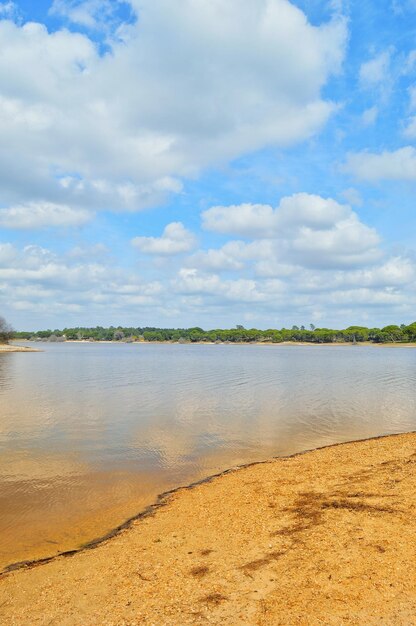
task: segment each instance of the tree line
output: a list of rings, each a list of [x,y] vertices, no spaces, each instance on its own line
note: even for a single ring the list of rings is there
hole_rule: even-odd
[[[308,327],[295,325],[288,329],[284,328],[261,330],[253,328],[248,329],[240,325],[230,329],[221,329],[205,330],[199,327],[181,328],[133,327],[113,326],[80,327],[42,330],[33,332],[14,332],[14,338],[19,339],[38,341],[57,341],[75,340],[98,341],[133,342],[139,341],[150,342],[167,342],[190,343],[204,342],[235,343],[249,343],[266,342],[279,343],[289,341],[315,343],[319,344],[328,343],[355,343],[368,342],[379,343],[402,342],[416,342],[416,321],[408,325],[389,325],[382,328],[369,328],[361,326],[350,326],[345,329],[316,328],[312,323]],[[2,336],[0,330],[0,342]]]

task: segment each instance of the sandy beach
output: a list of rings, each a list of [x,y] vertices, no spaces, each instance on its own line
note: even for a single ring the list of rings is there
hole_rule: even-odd
[[[89,550],[85,550],[69,557],[58,557],[46,564],[31,566],[3,575],[0,581],[0,620],[2,624],[117,625],[161,625],[204,624],[254,625],[410,625],[416,621],[416,434],[406,434],[329,447],[284,459],[278,459],[233,470],[191,488],[183,488],[161,499],[160,504],[114,537]]]
[[[11,344],[1,344],[0,342],[0,353],[27,352],[38,352],[41,350],[30,347]]]
[[[330,342],[325,343],[297,341],[290,341],[276,342],[266,341],[244,342],[213,342],[204,341],[190,342],[186,342],[183,344],[178,344],[178,342],[168,341],[140,341],[130,342],[101,340],[103,341],[75,340],[70,339],[63,342],[71,344],[104,344],[121,345],[126,343],[137,346],[158,345],[180,345],[195,346],[199,345],[210,346],[215,346],[219,345],[226,346],[245,346],[249,347],[256,346],[272,346],[276,347],[283,346],[299,346],[322,347],[355,347],[370,346],[380,348],[416,348],[416,342],[397,342],[377,343],[369,341],[355,343],[349,342]]]

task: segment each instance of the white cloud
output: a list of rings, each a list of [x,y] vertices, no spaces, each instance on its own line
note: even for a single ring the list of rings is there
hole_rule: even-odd
[[[348,205],[341,205],[332,199],[304,193],[300,193],[282,199],[278,207],[274,209],[268,205],[256,205],[244,204],[239,206],[215,207],[202,212],[203,228],[220,233],[243,236],[255,239],[271,240],[257,244],[250,244],[245,251],[253,253],[254,247],[260,248],[268,257],[262,258],[259,266],[263,274],[271,274],[268,266],[280,268],[288,262],[299,265],[325,268],[354,266],[375,261],[380,255],[378,248],[379,238],[375,230],[362,223]],[[229,247],[228,254],[237,252],[237,259],[241,260],[241,246],[233,250]]]
[[[402,70],[404,75],[409,74],[413,72],[416,65],[416,50],[413,49],[408,53]]]
[[[376,121],[378,116],[378,107],[374,106],[372,106],[364,111],[361,117],[363,125],[365,126],[369,126],[373,125]]]
[[[248,246],[244,242],[238,241],[228,241],[222,248],[216,249],[209,249],[205,251],[200,251],[188,258],[187,263],[192,267],[197,267],[206,270],[216,271],[220,272],[225,271],[237,271],[244,268],[244,259],[248,258],[247,253]]]
[[[229,234],[250,237],[270,237],[274,236],[276,225],[276,213],[270,205],[251,204],[247,203],[246,204],[223,206],[214,206],[202,213],[202,225],[204,229],[223,234]]]
[[[161,237],[136,237],[132,240],[132,244],[141,252],[145,254],[167,256],[188,252],[194,248],[196,244],[196,238],[193,233],[186,229],[181,222],[172,222],[165,227]]]
[[[380,239],[374,230],[361,223],[356,215],[352,214],[349,218],[334,224],[333,228],[317,232],[310,229],[306,229],[300,232],[293,242],[291,247],[293,259],[306,266],[326,268],[331,267],[351,267],[373,262],[381,256],[377,246]]]
[[[129,307],[137,312],[137,307],[150,307],[157,311],[160,304],[161,285],[156,281],[146,281],[114,264],[111,259],[105,263],[80,261],[78,257],[61,256],[41,247],[32,245],[19,249],[9,244],[1,244],[0,249],[0,305],[13,311],[25,310],[30,311],[31,316],[39,314],[41,320],[54,315],[60,318],[62,314],[68,315],[94,312],[98,316],[108,315],[110,311],[120,313],[124,308]]]
[[[310,268],[301,269],[294,266],[281,266],[282,270],[279,277],[258,276],[250,280],[241,278],[237,279],[222,278],[217,274],[189,268],[180,270],[172,285],[176,295],[184,297],[183,306],[190,306],[200,314],[204,310],[224,310],[223,306],[232,307],[234,303],[241,308],[229,309],[234,314],[252,313],[252,309],[244,309],[245,305],[256,303],[255,318],[260,320],[264,314],[269,321],[271,316],[282,316],[286,321],[291,312],[299,319],[299,311],[314,320],[316,311],[324,311],[325,317],[339,314],[346,315],[346,323],[350,323],[351,319],[367,315],[369,309],[377,308],[377,315],[390,320],[401,315],[411,316],[409,306],[416,304],[416,267],[413,260],[402,257],[384,259],[380,264],[366,268],[325,270]]]
[[[299,193],[282,199],[278,207],[274,210],[270,205],[248,204],[225,206],[215,206],[202,213],[203,228],[219,233],[246,236],[252,238],[273,238],[300,226],[317,230],[329,228],[337,221],[349,216],[351,212],[349,207],[338,203],[330,198],[326,199],[316,195],[303,193]]]
[[[352,284],[375,288],[383,288],[387,286],[390,288],[404,286],[408,285],[415,281],[416,269],[414,261],[408,258],[397,256],[388,259],[380,265],[370,268],[361,269],[352,274],[350,280]]]
[[[343,169],[348,172],[354,174],[357,178],[370,181],[374,181],[386,179],[408,181],[416,180],[416,149],[411,146],[407,146],[394,151],[384,151],[380,153],[373,153],[366,151],[349,154]]]
[[[64,30],[50,33],[41,24],[27,23],[21,26],[8,21],[0,22],[2,53],[0,60],[0,181],[3,205],[43,199],[72,206],[136,210],[164,201],[166,194],[181,191],[177,178],[195,174],[206,166],[217,165],[242,154],[269,145],[284,146],[304,139],[319,131],[335,106],[320,95],[331,74],[339,71],[346,43],[346,24],[338,17],[318,27],[308,23],[302,11],[286,0],[230,0],[226,3],[186,0],[176,4],[168,0],[142,0],[134,4],[139,14],[138,22],[124,30],[123,41],[112,42],[112,52],[100,57],[94,42],[84,35]],[[54,2],[55,11],[66,11],[70,19],[86,24],[97,20],[96,2]]]
[[[407,126],[403,129],[403,134],[407,139],[411,139],[411,140],[416,138],[416,116],[410,116],[407,121]]]
[[[385,81],[389,78],[391,55],[390,49],[382,52],[372,59],[366,62],[361,65],[359,75],[361,84],[367,88],[371,88]]]
[[[4,228],[19,229],[33,229],[51,227],[70,227],[82,225],[86,223],[92,218],[92,214],[87,211],[79,209],[73,209],[68,206],[38,201],[40,202],[29,202],[25,204],[14,206],[0,210],[0,226]]]
[[[406,138],[411,139],[416,139],[416,115],[411,115],[407,118],[405,127],[403,130],[403,134]],[[411,86],[408,91],[409,93],[409,107],[408,105],[409,112],[414,113],[416,109],[416,86]],[[412,52],[416,54],[416,50]]]
[[[358,190],[352,187],[351,187],[342,191],[340,195],[348,202],[348,204],[357,206],[361,206],[363,205],[363,201],[361,196]]]
[[[351,290],[358,290],[362,289],[400,294],[404,296],[406,292],[411,293],[412,285],[415,290],[415,285],[416,266],[414,260],[400,255],[388,258],[381,258],[379,263],[373,264],[369,267],[351,268],[346,271],[338,269],[326,273],[323,281],[322,273],[313,269],[306,269],[296,275],[296,290],[302,293],[318,294],[346,292],[351,293]]]
[[[49,13],[52,15],[64,18],[73,23],[91,29],[100,29],[107,30],[116,21],[115,16],[117,9],[120,4],[128,4],[119,0],[53,0]]]
[[[299,228],[317,230],[327,230],[351,216],[351,209],[346,205],[342,205],[330,198],[324,198],[317,195],[302,193],[298,193],[282,199],[276,212],[277,224],[277,228],[278,232],[282,230],[290,230]]]
[[[416,87],[412,85],[409,89],[409,109],[412,111],[416,110]],[[414,51],[415,57],[415,61],[416,59],[416,51]]]
[[[64,325],[79,325],[81,319],[92,323],[140,325],[191,325],[197,323],[206,327],[236,324],[236,319],[250,319],[252,324],[265,327],[315,319],[320,311],[327,324],[340,325],[361,319],[373,309],[372,320],[411,320],[416,304],[416,268],[414,259],[404,256],[383,256],[370,264],[338,266],[300,265],[284,242],[269,239],[249,242],[230,242],[224,246],[228,256],[245,264],[246,272],[236,276],[232,267],[225,276],[214,268],[191,266],[179,268],[172,263],[158,280],[146,280],[135,272],[117,264],[116,256],[102,255],[94,262],[86,260],[83,255],[59,254],[35,245],[18,248],[9,243],[0,244],[0,310],[18,328],[20,319],[27,319],[23,327],[58,327]],[[267,271],[261,272],[259,267],[263,262]]]
[[[4,2],[0,2],[0,19],[12,19],[10,20],[18,19],[20,15],[19,9],[16,3],[10,0]]]
[[[185,269],[180,269],[177,279],[173,280],[173,285],[175,292],[186,294],[199,294],[211,296],[218,300],[228,300],[240,302],[250,302],[263,300],[264,296],[260,293],[254,280],[241,279],[231,280],[222,280],[218,275],[205,273],[195,269]]]
[[[14,261],[17,255],[17,251],[13,245],[9,243],[3,243],[5,244],[0,243],[0,267],[4,267],[7,266]]]
[[[69,250],[68,257],[72,259],[86,259],[106,257],[110,252],[109,248],[105,245],[101,243],[89,245],[78,245]]]

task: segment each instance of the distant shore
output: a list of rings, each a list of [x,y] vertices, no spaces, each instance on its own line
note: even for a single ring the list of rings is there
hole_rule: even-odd
[[[324,342],[320,343],[316,342],[289,341],[281,342],[268,342],[264,341],[254,342],[210,342],[206,341],[192,342],[156,341],[140,341],[130,342],[103,340],[99,341],[83,340],[75,340],[69,339],[62,342],[36,341],[35,342],[29,341],[29,343],[58,343],[107,344],[118,345],[122,344],[133,345],[204,345],[214,346],[216,345],[225,346],[231,346],[235,345],[242,346],[304,346],[327,347],[337,347],[352,346],[356,347],[363,346],[371,346],[379,348],[389,347],[402,348],[416,348],[416,342],[393,342],[379,343],[367,341],[354,343],[350,342]],[[30,348],[26,348],[30,351],[34,351]]]
[[[416,506],[416,434],[412,433],[332,446],[286,458],[278,459],[234,469],[199,484],[172,492],[116,536],[89,550],[79,552],[69,558],[58,557],[45,564],[11,572],[0,579],[0,620],[3,625],[62,624],[70,625],[92,624],[180,626],[190,624],[282,626],[314,624],[341,625],[352,624],[407,626],[414,622],[416,614],[416,563],[414,510]]]

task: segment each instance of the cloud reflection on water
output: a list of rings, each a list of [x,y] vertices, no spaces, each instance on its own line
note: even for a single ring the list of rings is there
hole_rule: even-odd
[[[0,424],[0,496],[3,527],[0,558],[3,562],[48,552],[52,535],[57,546],[72,546],[116,525],[152,500],[158,492],[186,483],[230,466],[337,442],[416,428],[416,351],[357,347],[220,346],[44,344],[45,351],[29,358],[24,354],[12,354],[0,358],[1,419]]]

